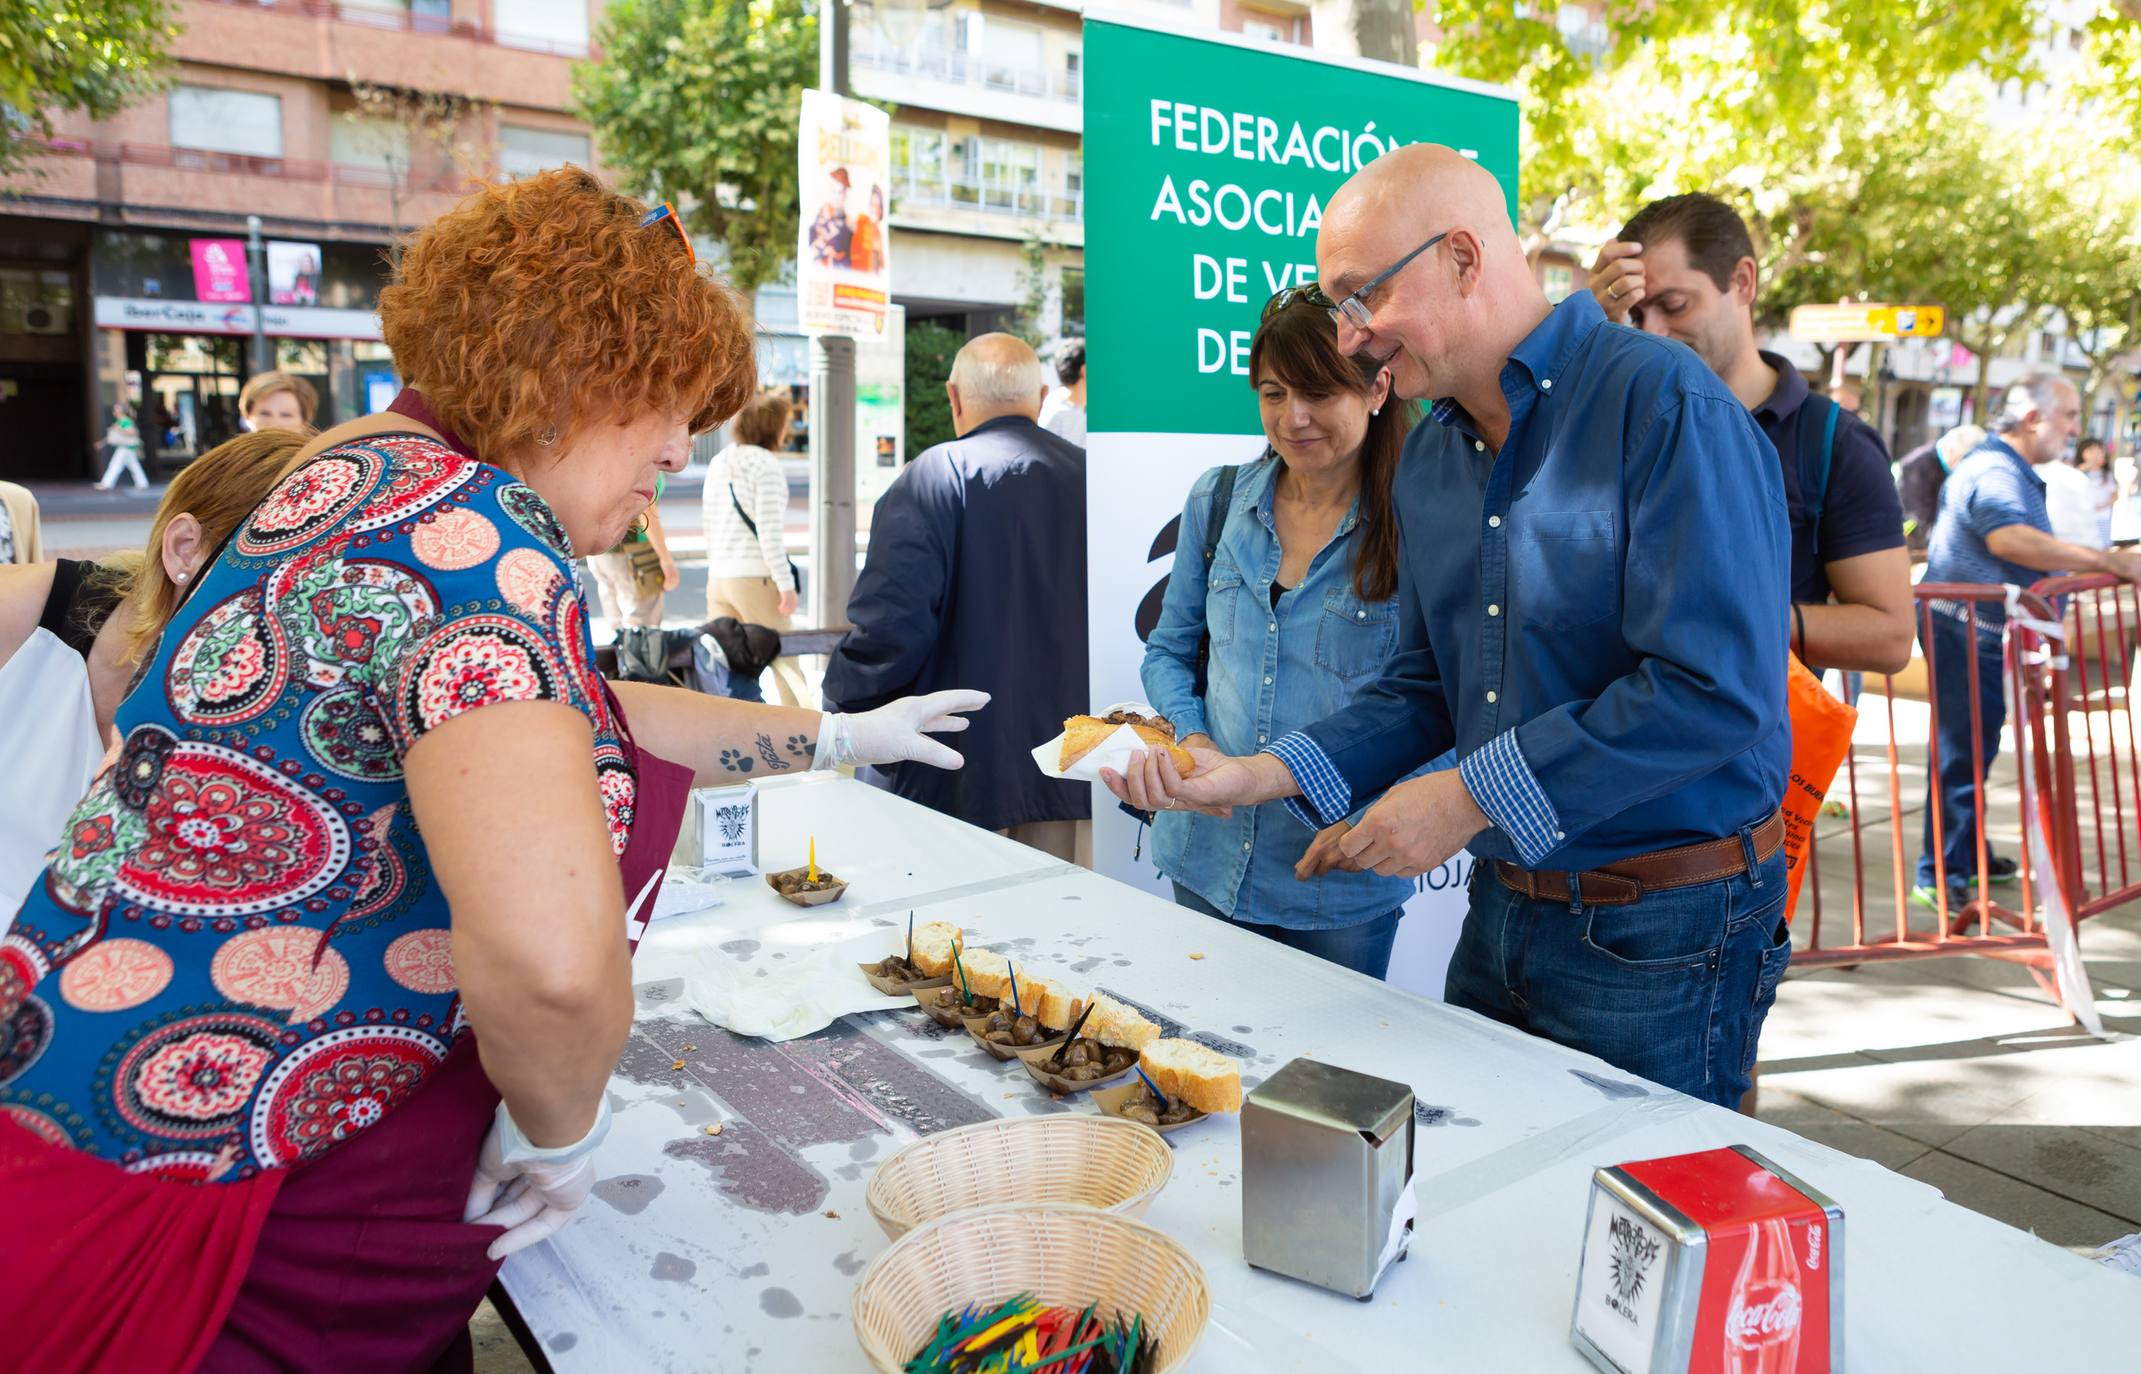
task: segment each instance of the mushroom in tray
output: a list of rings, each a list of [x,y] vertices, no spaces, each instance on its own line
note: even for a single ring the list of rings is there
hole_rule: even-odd
[[[1089,1011],[1072,1004],[1080,1019],[1070,1042],[1042,1061],[1043,1070],[1069,1082],[1088,1083],[1118,1076],[1135,1064],[1143,1047],[1159,1038],[1160,1028],[1131,1008],[1103,993],[1093,997]],[[1049,1020],[1050,1008],[1044,1005],[1043,1020]]]
[[[1239,1066],[1230,1058],[1196,1042],[1183,1039],[1165,1039],[1148,1044],[1142,1052],[1141,1085],[1119,1108],[1121,1116],[1155,1126],[1177,1124],[1211,1113],[1241,1111],[1242,1093]],[[1155,1101],[1152,1089],[1157,1088],[1164,1097]]]

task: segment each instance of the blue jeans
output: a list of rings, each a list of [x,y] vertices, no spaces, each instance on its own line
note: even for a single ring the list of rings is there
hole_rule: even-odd
[[[1790,932],[1785,918],[1786,868],[1781,850],[1749,871],[1720,881],[1649,893],[1633,904],[1600,906],[1526,898],[1500,883],[1488,861],[1477,864],[1470,888],[1470,907],[1448,970],[1445,1001],[1600,1058],[1624,1070],[1717,1105],[1736,1107],[1752,1082],[1759,1033],[1790,957]]]
[[[1228,917],[1200,895],[1177,882],[1173,886],[1177,904],[1227,922],[1236,927],[1378,979],[1386,977],[1402,908],[1351,926],[1303,930],[1241,921]]]
[[[1949,886],[1960,886],[1978,873],[1976,799],[1998,755],[2006,711],[2002,646],[1999,637],[1978,635],[1976,699],[1980,710],[1979,729],[1972,731],[1971,639],[1974,632],[1968,624],[1937,613],[1930,614],[1931,636],[1921,621],[1920,636],[1933,663],[1932,690],[1937,717],[1936,736],[1940,758],[1937,784],[1929,781],[1922,853],[1917,866],[1917,885],[1930,888],[1936,884],[1934,818],[1937,807],[1942,818],[1941,848]],[[1983,769],[1973,760],[1973,747],[1981,748]]]

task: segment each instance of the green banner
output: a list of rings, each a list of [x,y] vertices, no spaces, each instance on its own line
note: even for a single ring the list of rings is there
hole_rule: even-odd
[[[1395,68],[1320,60],[1300,49],[1185,37],[1098,20],[1085,24],[1084,164],[1087,170],[1085,217],[1090,430],[1204,434],[1255,433],[1259,417],[1247,380],[1247,355],[1262,306],[1275,291],[1315,278],[1315,240],[1325,202],[1355,170],[1394,145],[1437,141],[1474,156],[1506,189],[1514,215],[1518,181],[1518,120],[1515,100],[1486,90],[1444,84]]]

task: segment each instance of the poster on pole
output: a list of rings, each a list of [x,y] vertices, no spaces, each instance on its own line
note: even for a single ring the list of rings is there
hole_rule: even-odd
[[[864,102],[808,88],[802,92],[799,156],[800,205],[797,282],[800,323],[805,333],[876,337],[885,332],[890,294],[889,234],[886,223],[890,192],[890,118],[883,110]]]
[[[1195,36],[1089,12],[1084,32],[1085,248],[1090,434],[1088,444],[1089,631],[1092,702],[1142,699],[1139,665],[1173,559],[1182,504],[1197,476],[1214,465],[1255,460],[1265,446],[1246,360],[1263,305],[1276,291],[1314,279],[1316,236],[1327,200],[1353,172],[1394,146],[1431,141],[1453,146],[1494,174],[1515,207],[1518,175],[1518,104],[1505,90],[1379,63],[1335,57],[1217,34]],[[1419,880],[1392,959],[1392,982],[1437,997],[1462,915],[1473,860],[1462,854]],[[1136,824],[1095,788],[1095,862],[1107,875],[1166,894],[1148,842],[1135,860]]]

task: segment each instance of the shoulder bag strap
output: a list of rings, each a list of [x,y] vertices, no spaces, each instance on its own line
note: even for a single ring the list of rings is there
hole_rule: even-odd
[[[1208,581],[1220,539],[1231,510],[1231,504],[1239,470],[1238,465],[1227,465],[1221,469],[1215,488],[1202,550],[1203,570]],[[1211,644],[1208,621],[1200,638],[1195,665],[1194,691],[1201,699],[1207,691]]]

